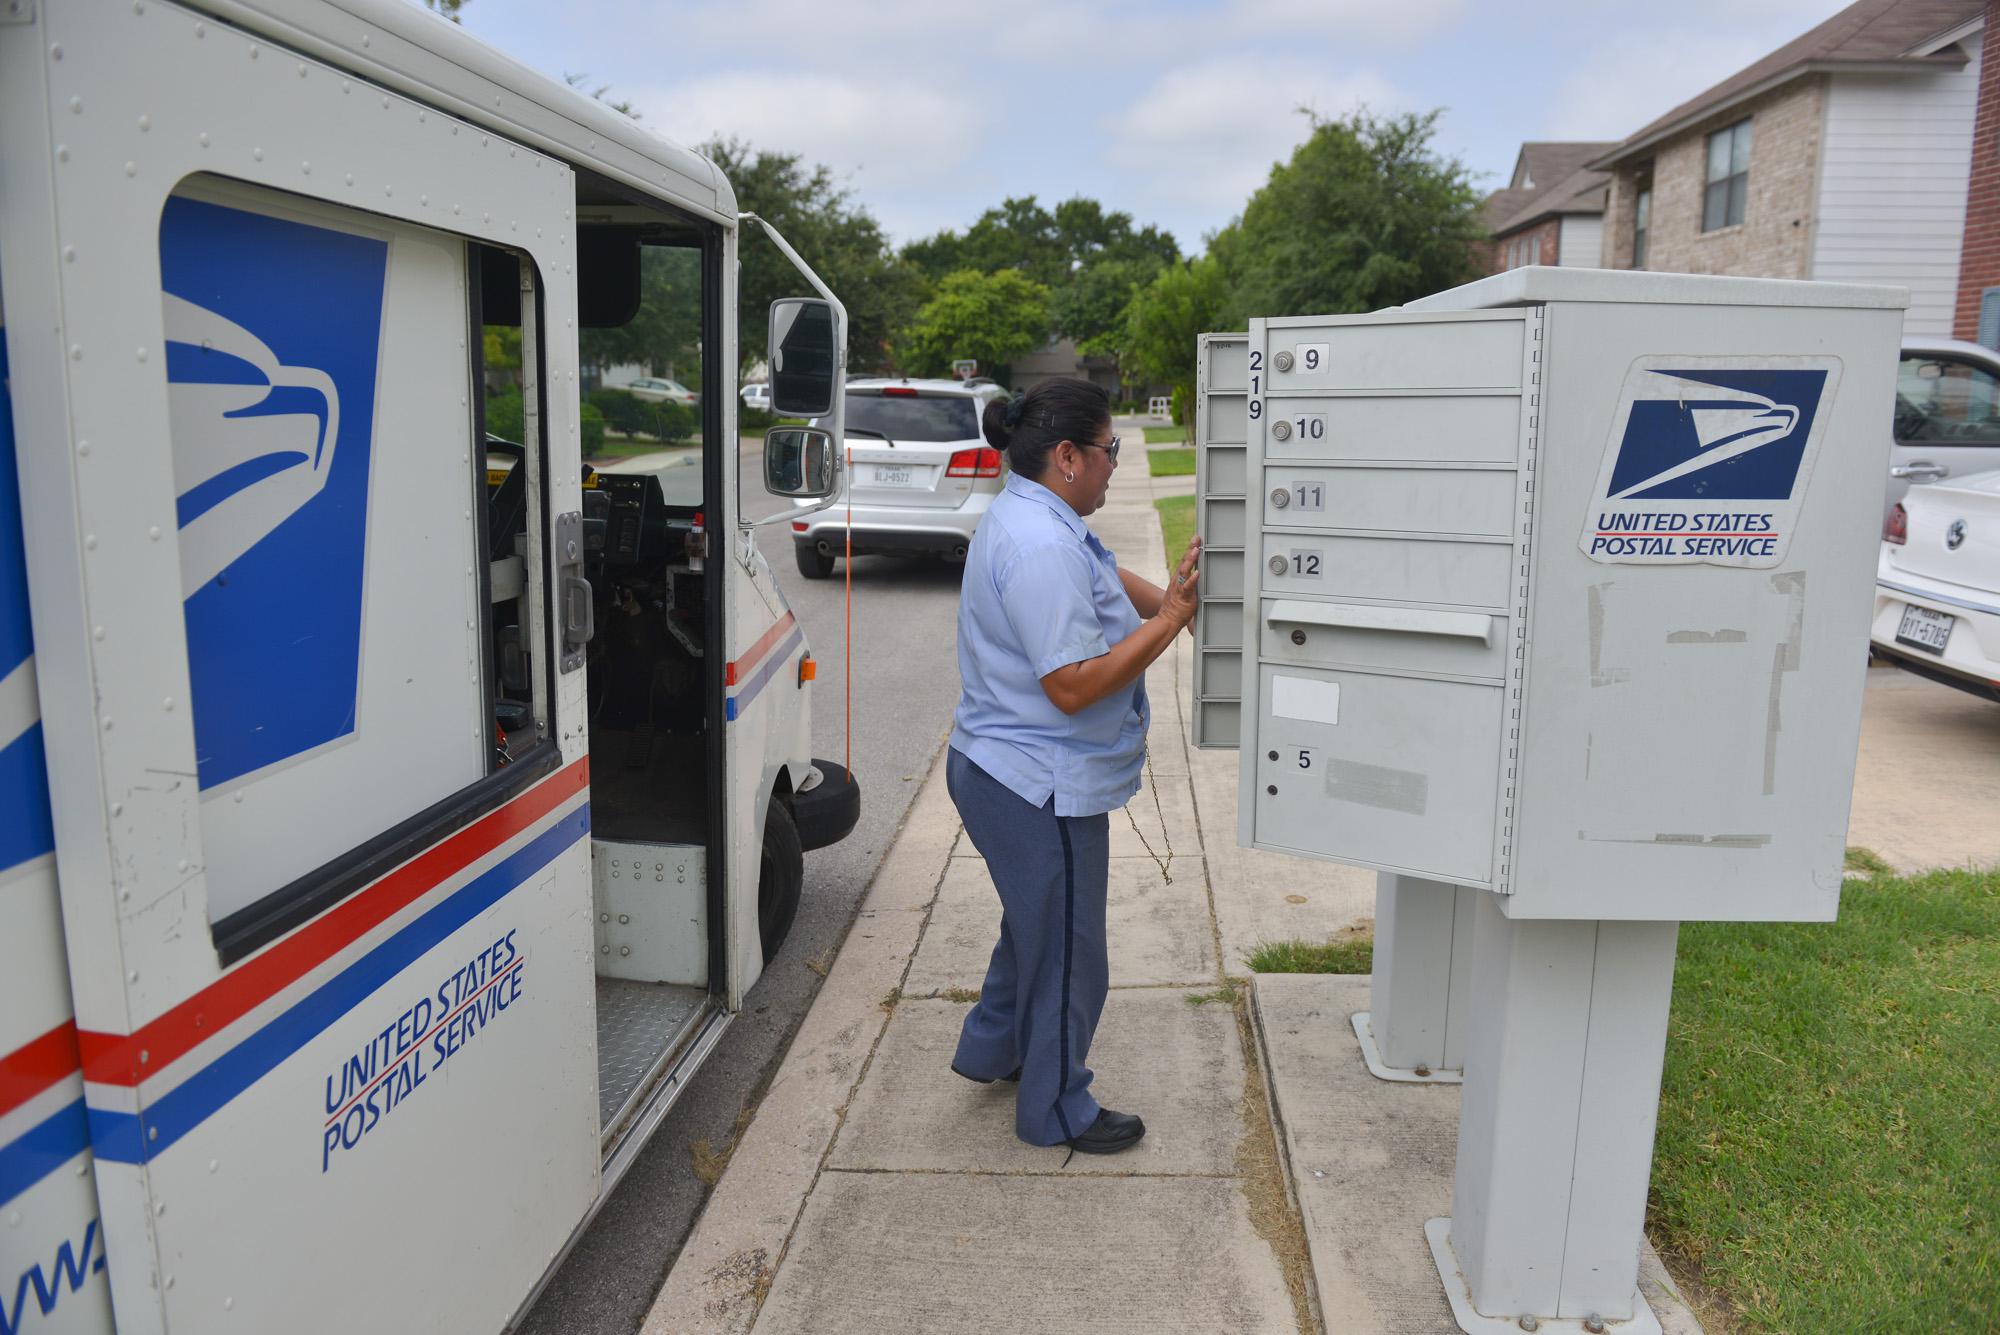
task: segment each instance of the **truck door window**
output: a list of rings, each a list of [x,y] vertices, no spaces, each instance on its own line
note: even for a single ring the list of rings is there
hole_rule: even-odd
[[[704,503],[702,452],[705,440],[719,429],[719,406],[704,389],[702,254],[701,246],[658,234],[658,229],[638,229],[650,233],[639,246],[639,297],[630,320],[606,327],[585,327],[579,333],[579,350],[587,386],[583,415],[585,460],[606,471],[657,473],[666,504],[674,508],[699,509]]]
[[[533,563],[516,555],[525,509],[495,520],[485,451],[478,448],[475,385],[483,376],[484,346],[469,337],[479,296],[467,242],[448,233],[234,182],[193,177],[168,200],[159,228],[167,383],[189,673],[210,917],[225,958],[244,952],[378,876],[411,829],[469,820],[482,784],[538,734],[530,663],[543,656],[536,641],[508,630],[541,594]],[[514,467],[539,468],[539,451],[516,445]]]

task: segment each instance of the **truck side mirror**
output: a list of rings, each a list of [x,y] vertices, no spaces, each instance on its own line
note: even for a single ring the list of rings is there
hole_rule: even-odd
[[[831,413],[839,387],[840,350],[836,345],[836,321],[831,303],[822,299],[786,298],[771,303],[768,341],[772,411],[781,416],[819,417]]]
[[[774,494],[806,500],[822,500],[832,495],[837,484],[838,470],[833,439],[829,432],[813,428],[780,427],[766,433],[764,455],[766,489]]]

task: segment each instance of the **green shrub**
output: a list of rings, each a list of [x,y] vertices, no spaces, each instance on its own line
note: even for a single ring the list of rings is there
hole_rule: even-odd
[[[647,405],[652,411],[652,427],[650,433],[664,442],[689,440],[699,436],[700,418],[696,410],[670,401]]]
[[[606,424],[604,414],[594,405],[587,402],[580,405],[581,451],[584,458],[592,457],[601,451],[604,445]]]
[[[1193,396],[1189,387],[1184,385],[1176,385],[1172,392],[1171,403],[1171,416],[1173,424],[1184,427],[1192,420]]]
[[[599,412],[605,425],[612,429],[628,435],[652,434],[654,422],[653,405],[643,402],[627,390],[612,388],[603,388],[591,392],[587,397],[587,403]]]

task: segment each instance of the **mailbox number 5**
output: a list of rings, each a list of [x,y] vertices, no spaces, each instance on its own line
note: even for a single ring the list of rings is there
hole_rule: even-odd
[[[1298,767],[1302,770],[1309,770],[1311,767],[1311,753],[1309,749],[1301,749],[1298,754]]]

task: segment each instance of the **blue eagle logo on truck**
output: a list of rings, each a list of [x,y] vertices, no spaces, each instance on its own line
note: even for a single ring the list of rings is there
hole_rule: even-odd
[[[388,243],[381,239],[178,196],[168,200],[160,231],[168,390],[199,783],[207,790],[352,735],[358,726],[364,575]]]

